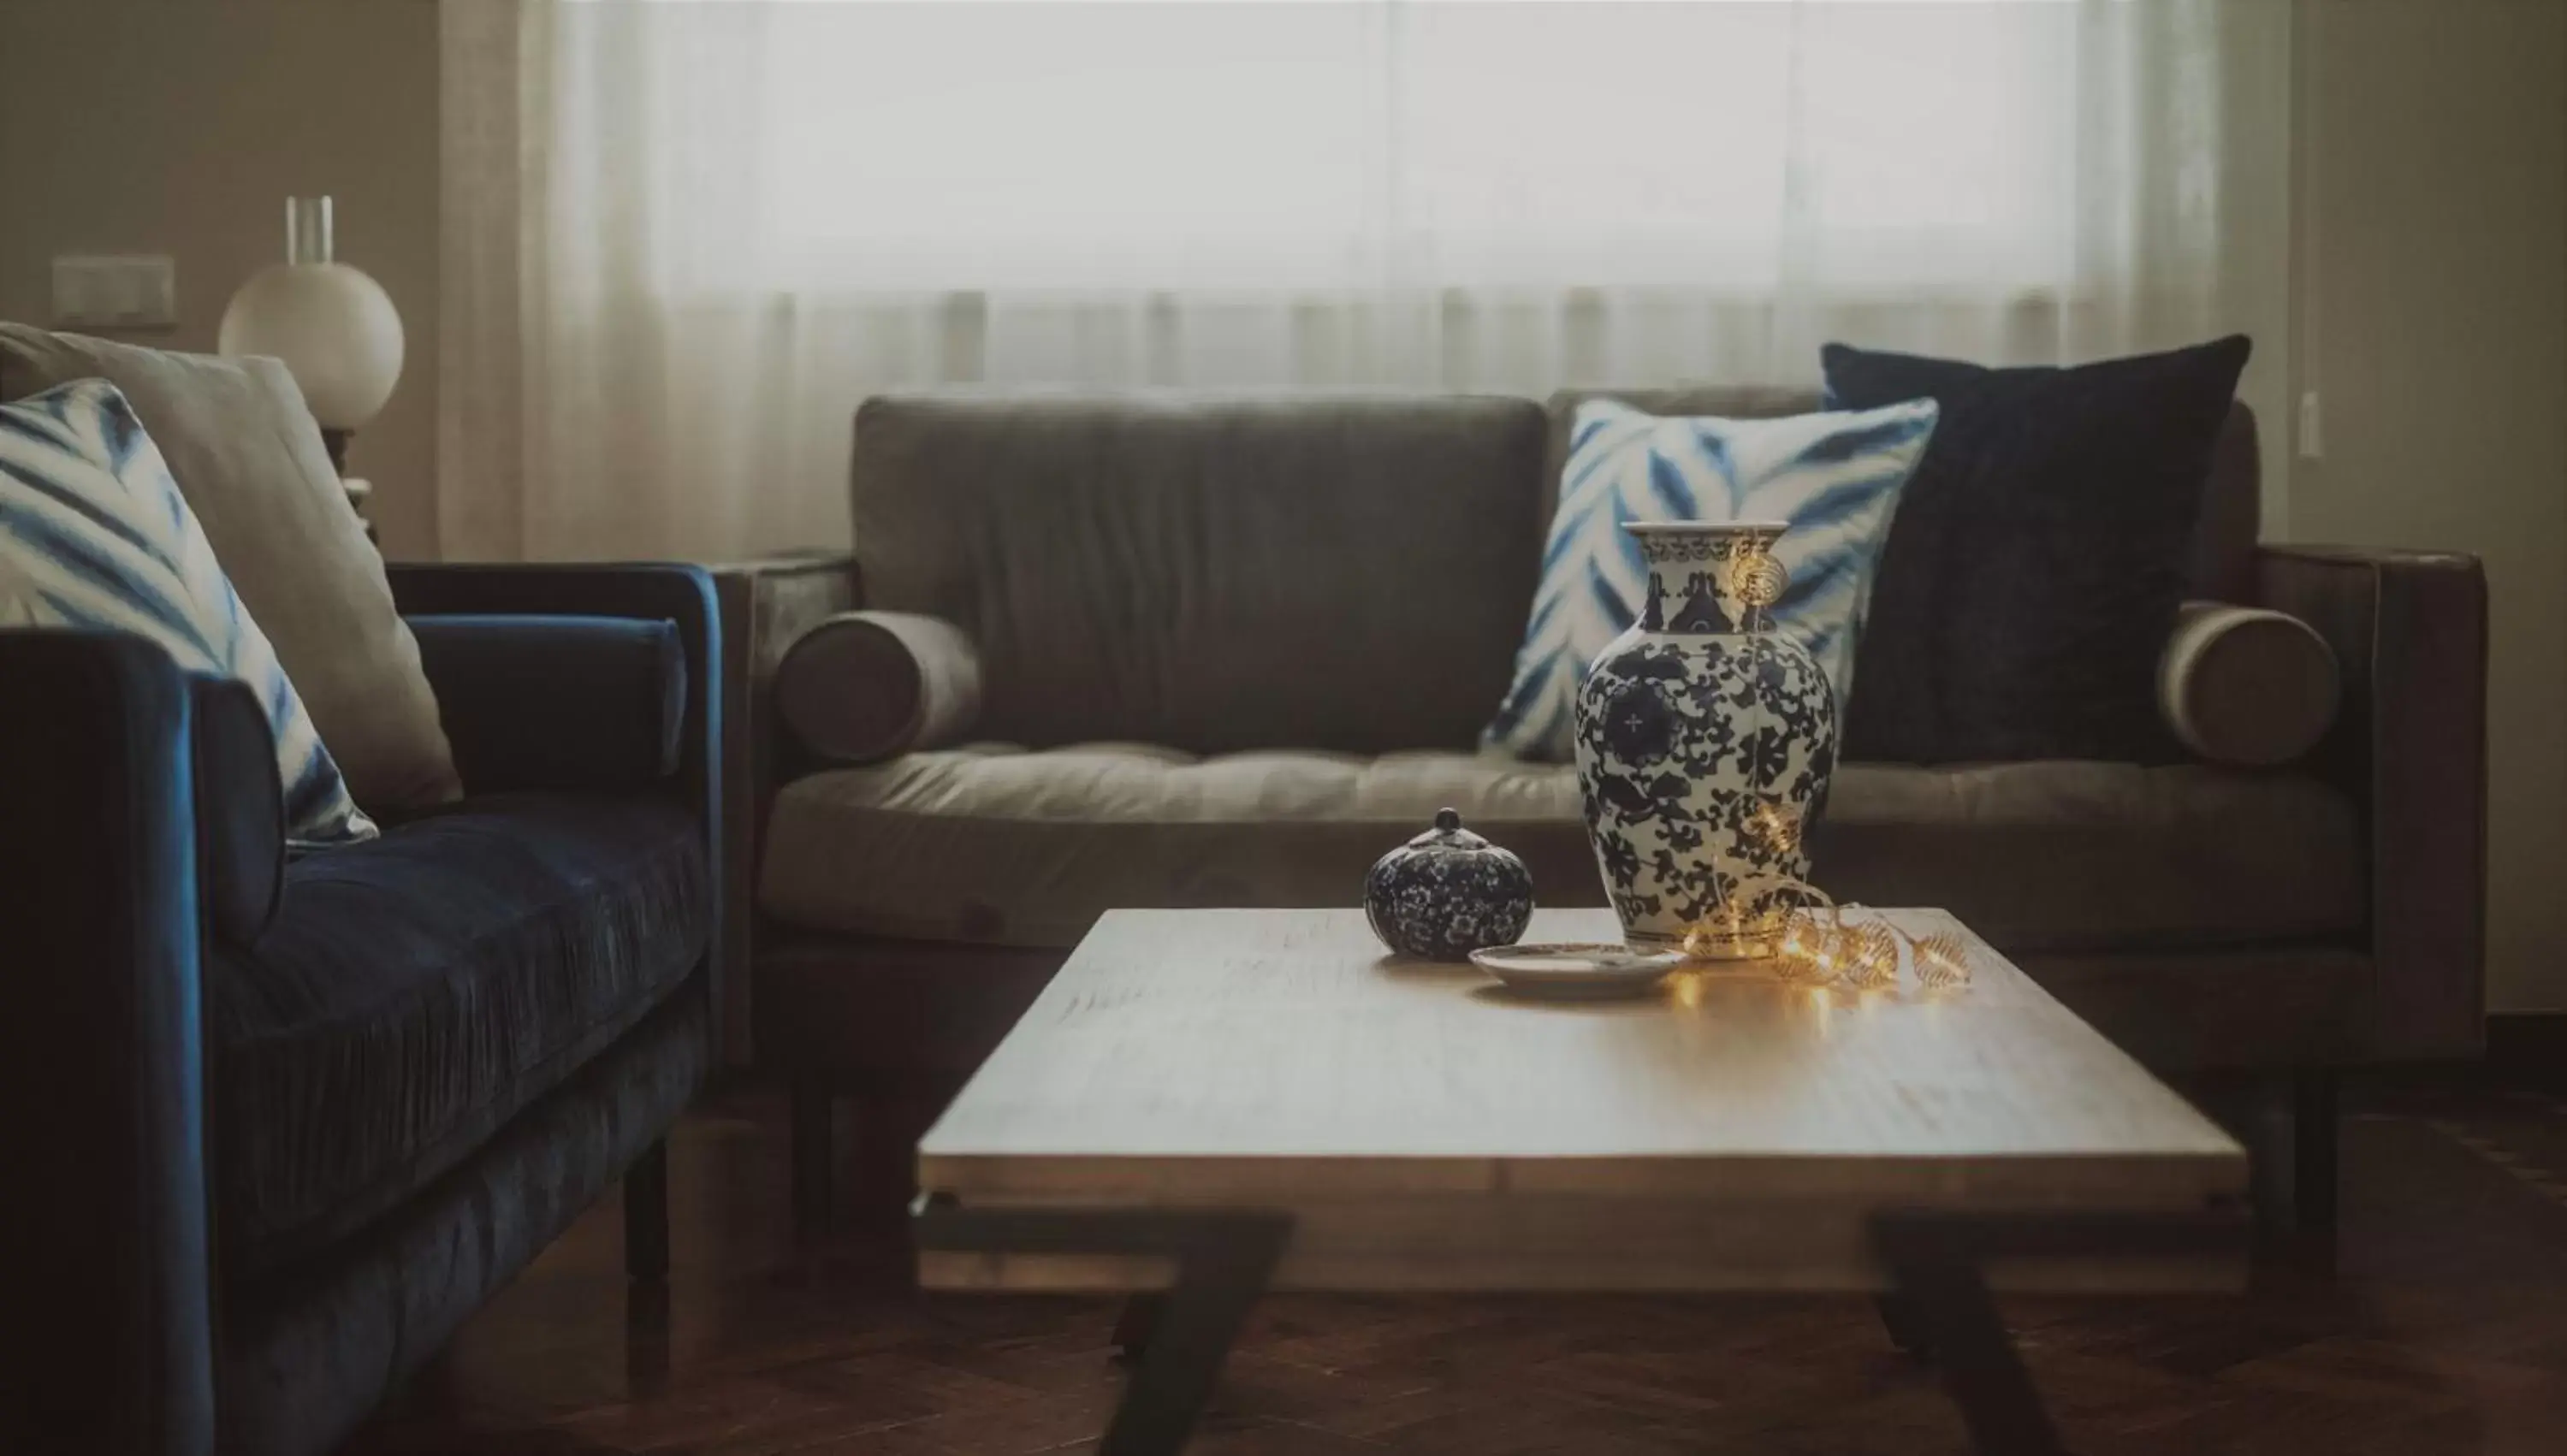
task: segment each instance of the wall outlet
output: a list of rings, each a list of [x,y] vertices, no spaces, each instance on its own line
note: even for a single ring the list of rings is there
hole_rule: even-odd
[[[170,329],[176,325],[173,257],[166,255],[61,255],[52,259],[53,322],[59,326],[124,329]]]

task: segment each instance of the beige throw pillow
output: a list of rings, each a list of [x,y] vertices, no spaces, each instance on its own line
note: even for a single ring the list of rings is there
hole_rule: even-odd
[[[382,560],[349,507],[314,421],[290,375],[278,361],[181,354],[0,323],[0,402],[17,399],[80,378],[104,378],[122,391],[155,443],[242,603],[271,640],[278,659],[360,806],[372,811],[421,808],[452,800],[461,790],[415,641],[394,606]]]

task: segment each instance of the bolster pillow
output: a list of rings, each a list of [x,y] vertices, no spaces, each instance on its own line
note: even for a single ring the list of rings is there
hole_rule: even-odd
[[[190,682],[194,716],[192,749],[200,899],[216,938],[237,947],[253,947],[276,916],[281,903],[286,844],[280,771],[267,712],[246,682],[191,673]]]
[[[2197,601],[2184,603],[2159,661],[2158,698],[2163,719],[2181,743],[2206,761],[2241,766],[2271,766],[2295,759],[2314,747],[2334,721],[2341,689],[2339,665],[2326,641],[2307,623],[2281,612]]]
[[[676,774],[687,721],[689,677],[680,631],[672,621],[598,616],[548,615],[426,614],[408,617],[465,791],[474,794],[527,789],[616,790],[650,786]]]
[[[906,613],[858,611],[835,615],[813,626],[789,647],[774,677],[774,702],[779,719],[809,753],[837,763],[866,763],[951,741],[968,730],[979,715],[982,675],[977,651],[963,629],[936,617]]]

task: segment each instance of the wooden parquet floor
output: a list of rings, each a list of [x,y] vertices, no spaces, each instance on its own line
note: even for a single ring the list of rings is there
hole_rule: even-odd
[[[675,1270],[663,1295],[630,1287],[620,1273],[620,1221],[610,1198],[465,1327],[447,1350],[347,1449],[362,1456],[584,1456],[637,1451],[692,1456],[985,1456],[1091,1449],[1122,1378],[1108,1354],[1113,1306],[1098,1300],[923,1298],[907,1287],[900,1225],[879,1217],[814,1247],[790,1237],[782,1101],[753,1090],[727,1095],[684,1124],[672,1152]],[[2331,1270],[2315,1247],[2266,1262],[2244,1298],[2012,1303],[2006,1313],[2071,1446],[2092,1456],[2294,1451],[2340,1456],[2567,1456],[2567,1099],[2526,1091],[2416,1085],[2355,1090],[2344,1131],[2344,1210]],[[1262,1305],[1193,1450],[1217,1456],[1384,1452],[1929,1456],[1965,1449],[1958,1420],[1925,1368],[1889,1349],[1865,1302],[1852,1299],[1274,1298]]]

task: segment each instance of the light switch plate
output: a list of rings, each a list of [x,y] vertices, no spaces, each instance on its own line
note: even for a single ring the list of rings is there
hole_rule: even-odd
[[[138,330],[175,328],[174,260],[170,255],[126,254],[118,255],[58,255],[52,260],[53,320],[59,326]]]

